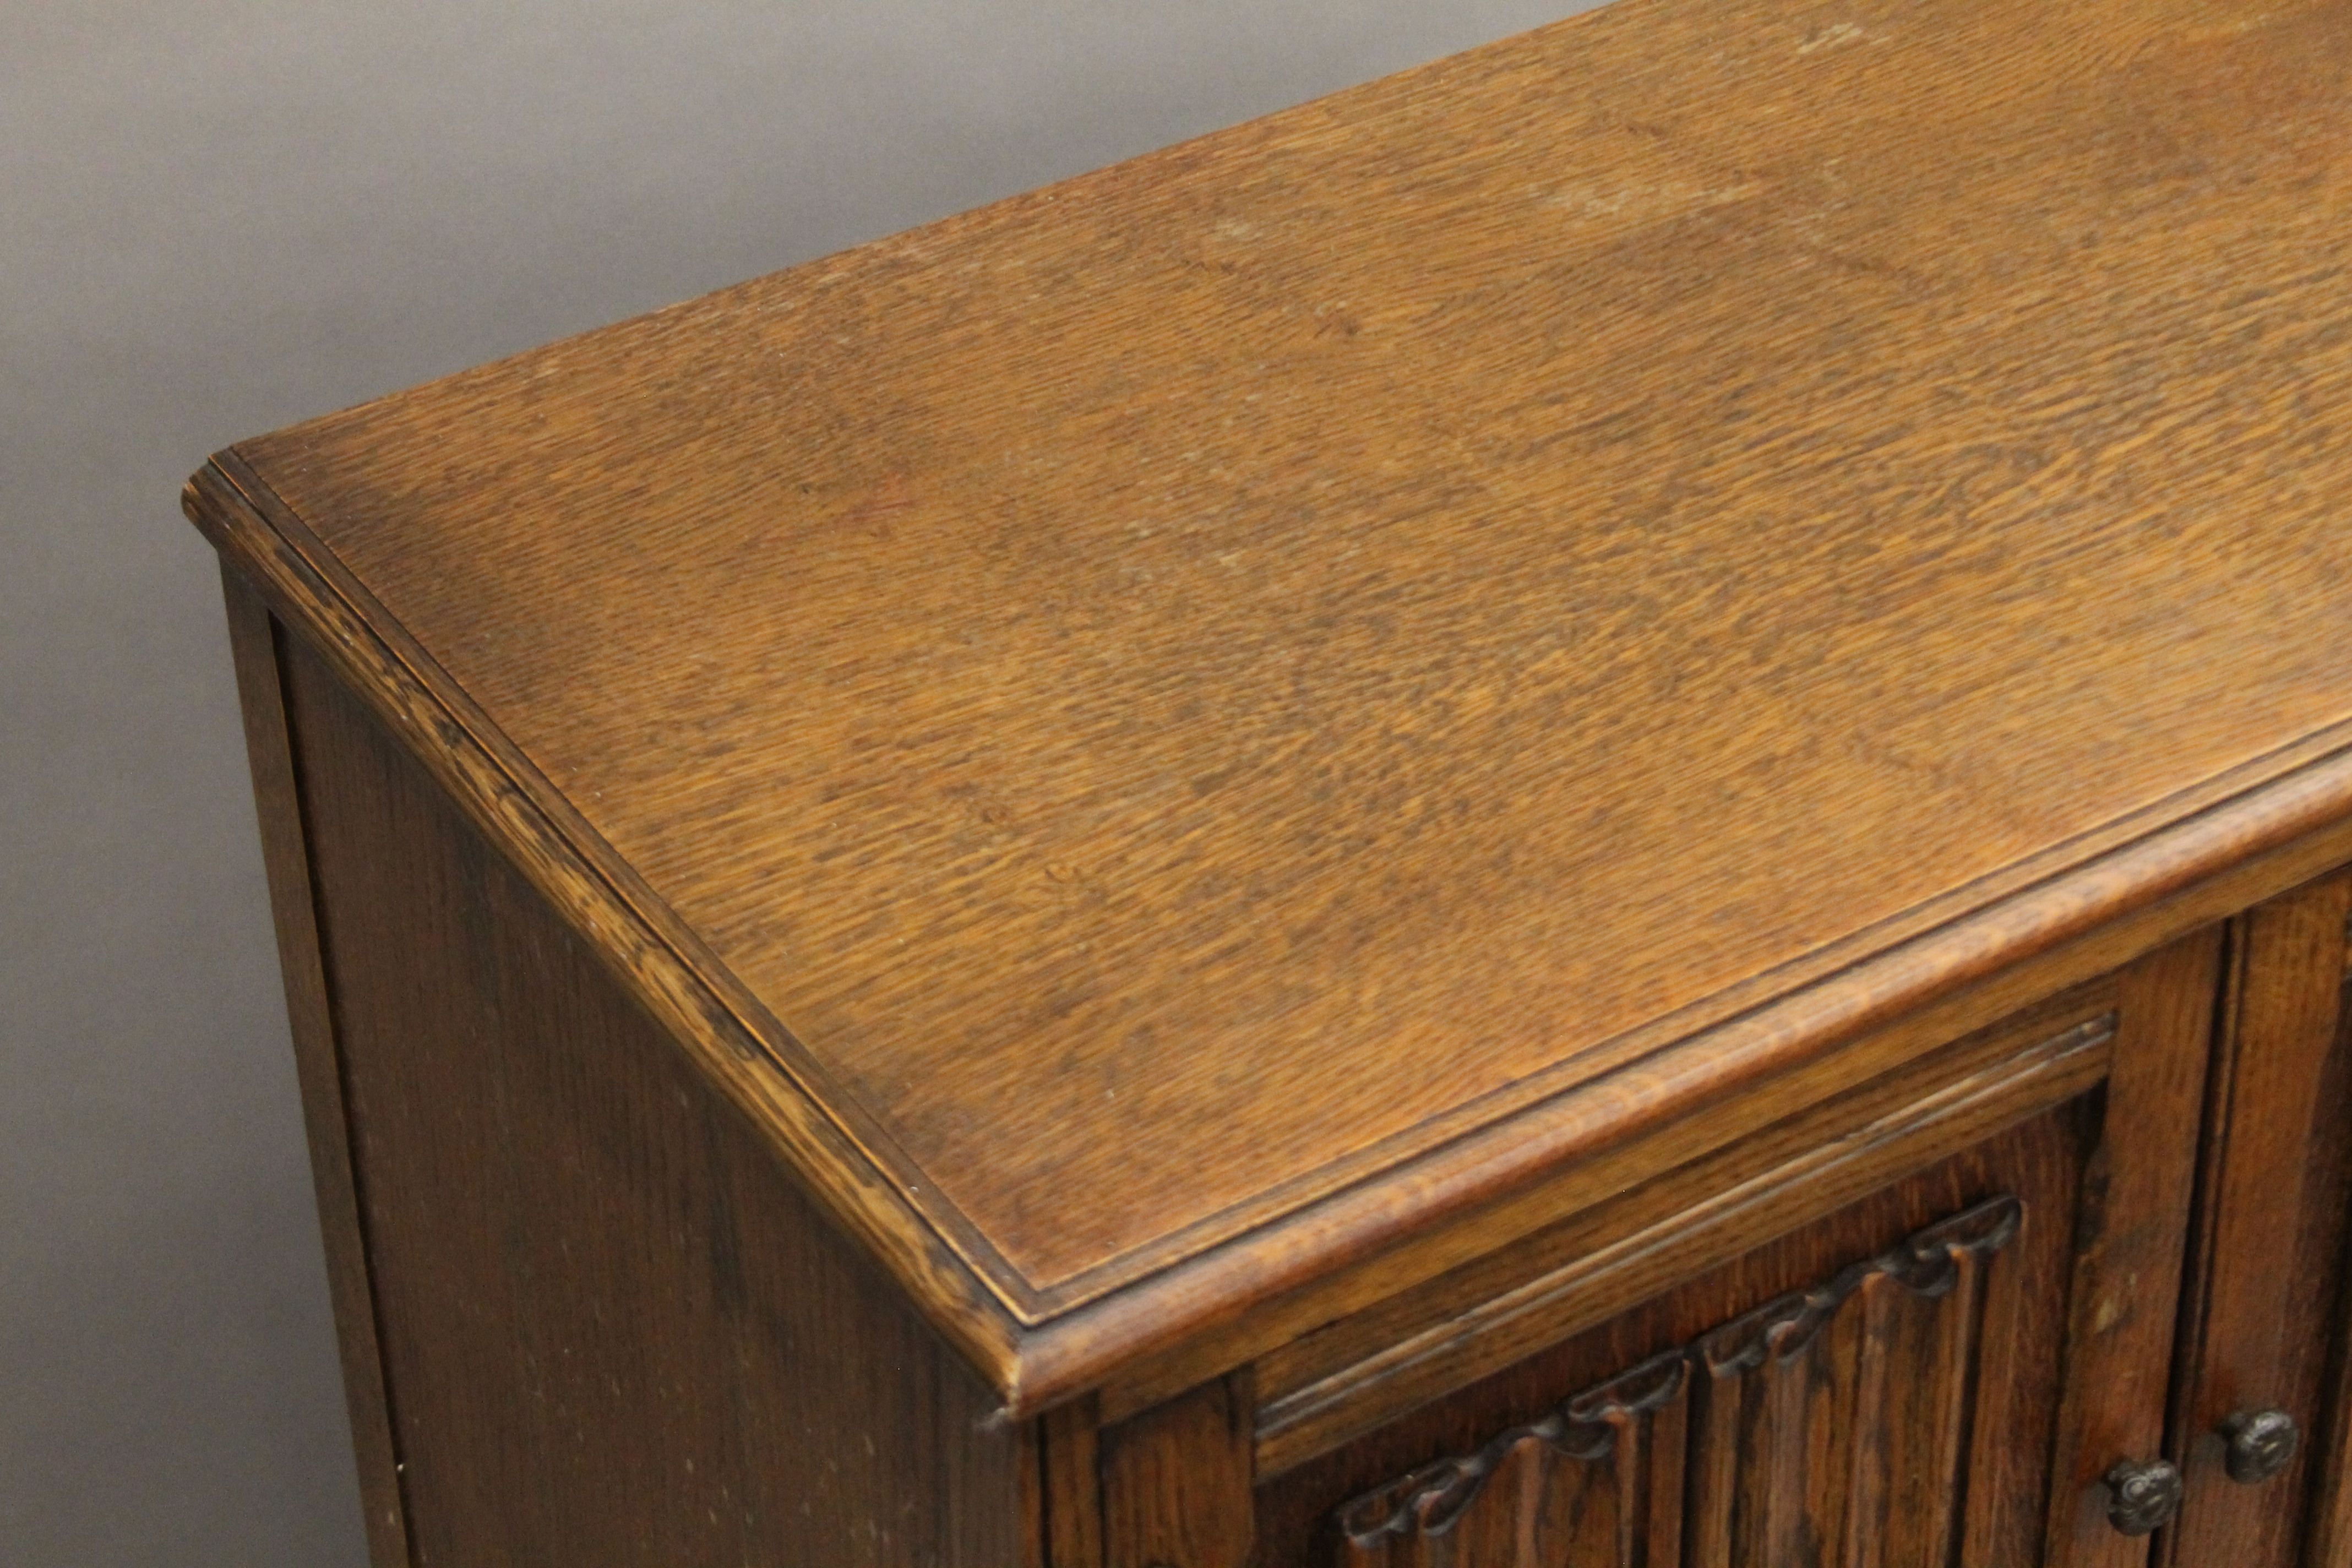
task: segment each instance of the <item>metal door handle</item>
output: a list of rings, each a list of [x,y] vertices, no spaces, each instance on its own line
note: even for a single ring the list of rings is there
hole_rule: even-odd
[[[2145,1536],[2169,1522],[2179,1509],[2183,1489],[2181,1474],[2171,1462],[2160,1458],[2146,1462],[2118,1461],[2104,1477],[2110,1492],[2107,1513],[2110,1521],[2118,1531],[2128,1536]]]
[[[2219,1429],[2226,1443],[2225,1468],[2231,1480],[2245,1484],[2258,1484],[2279,1475],[2290,1463],[2299,1445],[2299,1430],[2294,1419],[2282,1410],[2268,1409],[2233,1414]]]

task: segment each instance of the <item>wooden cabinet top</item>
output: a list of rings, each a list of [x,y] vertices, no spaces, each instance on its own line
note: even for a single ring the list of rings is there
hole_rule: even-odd
[[[2339,5],[1627,1],[1594,14],[230,448],[195,480],[191,510],[346,670],[932,1314],[1017,1400],[1488,1202],[1625,1128],[1664,1120],[2352,805],[2352,557],[2338,539],[2352,503],[2352,12]]]

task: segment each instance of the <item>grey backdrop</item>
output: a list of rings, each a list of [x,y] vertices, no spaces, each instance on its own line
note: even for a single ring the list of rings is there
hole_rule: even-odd
[[[732,0],[18,0],[0,7],[0,1565],[360,1564],[364,1551],[213,561],[174,505],[184,474],[227,441],[918,223],[1567,14],[1578,0],[796,0],[762,6]]]

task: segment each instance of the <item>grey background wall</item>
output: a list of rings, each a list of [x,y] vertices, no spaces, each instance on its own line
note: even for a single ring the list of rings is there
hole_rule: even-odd
[[[227,441],[908,226],[1568,14],[1579,0],[30,0],[0,7],[0,1566],[359,1563],[364,1559],[320,1256],[212,559],[174,506],[184,474]]]

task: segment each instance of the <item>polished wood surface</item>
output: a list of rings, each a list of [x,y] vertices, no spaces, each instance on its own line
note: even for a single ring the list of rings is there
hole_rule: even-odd
[[[2352,469],[2352,5],[2344,0],[1781,4],[1628,0],[1582,18],[218,453],[184,503],[220,552],[373,1558],[380,1568],[477,1562],[943,1568],[2352,1568],[2352,564],[2338,544]]]
[[[399,1519],[373,1543],[379,1568],[491,1563],[643,1564],[803,1563],[860,1568],[1024,1568],[1039,1561],[1033,1430],[992,1420],[993,1392],[916,1312],[898,1288],[813,1205],[761,1137],[441,793],[429,775],[298,640],[281,647],[277,689],[298,796],[267,803],[279,826],[299,819],[310,849],[310,889],[348,1128],[334,1134],[356,1185],[356,1214],[324,1206],[331,1241],[366,1246],[362,1303],[341,1319],[377,1328],[383,1367],[373,1415],[386,1417]],[[246,689],[252,702],[276,686],[266,668]]]
[[[599,948],[620,978],[810,1186],[998,1388],[1011,1412],[1033,1411],[1114,1380],[1165,1392],[1216,1373],[1643,1182],[1660,1170],[1932,1052],[1943,1043],[2352,859],[2352,757],[2324,760],[1930,935],[1777,1005],[1764,1007],[1480,1131],[1402,1173],[1412,1179],[1351,1190],[1068,1315],[1024,1326],[977,1281],[901,1192],[856,1162],[855,1148],[752,1037],[704,974],[682,963],[643,911],[592,868],[454,697],[425,681],[395,630],[379,633],[291,542],[302,528],[264,494],[257,507],[218,468],[191,481],[189,511],[279,612],[320,634],[319,648],[537,889]],[[1823,1052],[1818,1035],[1832,1028],[1870,1031]],[[1923,977],[1948,994],[1916,1006]]]
[[[520,861],[838,1217],[1017,1405],[1035,1329],[1129,1300],[1048,1387],[1073,1394],[1132,1355],[1502,1201],[1631,1126],[1661,1126],[2344,815],[2351,619],[2336,521],[2352,469],[2343,433],[2352,23],[2339,4],[1853,5],[1833,17],[1767,5],[1630,0],[1589,17],[237,447],[194,492],[205,523]]]

